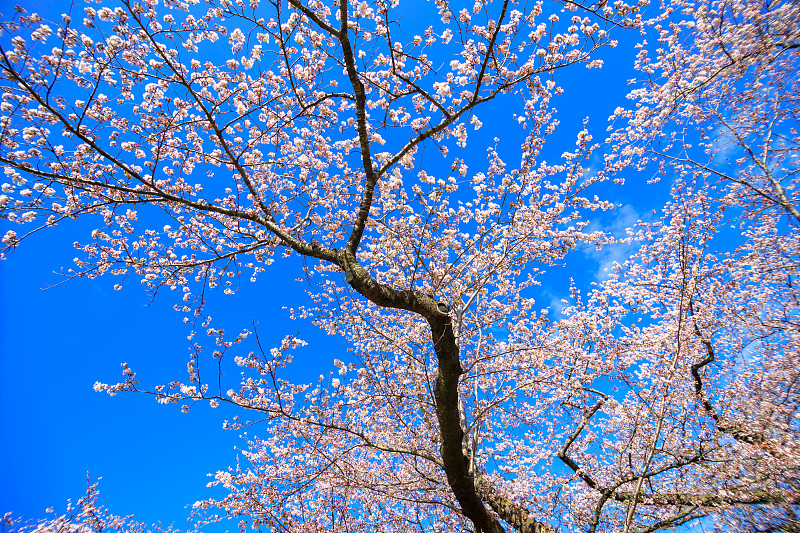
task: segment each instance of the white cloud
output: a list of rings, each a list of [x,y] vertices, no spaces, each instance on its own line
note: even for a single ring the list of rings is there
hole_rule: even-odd
[[[596,262],[597,266],[593,277],[594,281],[603,281],[607,279],[615,263],[622,263],[634,253],[638,247],[637,243],[630,244],[609,244],[598,250],[593,248],[585,250],[585,254]],[[643,218],[631,205],[627,204],[612,212],[612,220],[600,222],[593,222],[588,229],[592,231],[600,230],[610,234],[617,239],[628,237],[627,230],[632,227]]]

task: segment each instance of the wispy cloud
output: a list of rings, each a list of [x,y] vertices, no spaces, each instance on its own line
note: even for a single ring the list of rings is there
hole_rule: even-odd
[[[636,242],[629,244],[608,244],[599,249],[588,249],[583,252],[597,264],[593,277],[594,281],[603,281],[607,279],[615,263],[622,263],[630,257],[638,247]],[[614,211],[609,219],[593,222],[588,228],[593,231],[600,230],[612,235],[617,239],[628,237],[626,230],[635,226],[643,217],[631,205],[626,204]]]

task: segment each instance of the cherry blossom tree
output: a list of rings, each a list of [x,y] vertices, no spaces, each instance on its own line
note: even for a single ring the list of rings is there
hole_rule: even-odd
[[[74,504],[68,500],[65,514],[59,515],[51,508],[46,512],[53,517],[41,519],[34,523],[22,523],[21,519],[12,517],[11,513],[5,513],[2,524],[2,531],[15,531],[29,533],[71,533],[75,532],[94,533],[111,532],[142,533],[146,531],[172,533],[172,528],[164,528],[159,524],[152,526],[148,526],[132,521],[130,517],[123,517],[112,514],[106,509],[98,504],[98,482],[88,484],[86,494]]]
[[[632,165],[641,171],[654,161],[661,165],[658,176],[676,176],[672,197],[659,224],[639,228],[646,234],[644,246],[603,290],[593,295],[606,307],[646,314],[649,320],[647,343],[661,342],[671,350],[663,353],[658,377],[639,363],[637,379],[662,379],[662,397],[647,400],[656,434],[646,439],[645,465],[656,456],[659,437],[669,442],[663,430],[670,411],[679,408],[685,416],[699,417],[691,425],[702,428],[691,447],[700,455],[718,446],[724,453],[715,455],[713,473],[702,466],[702,474],[714,479],[715,490],[696,495],[679,520],[687,519],[724,493],[731,511],[720,523],[725,530],[792,531],[798,528],[797,398],[798,354],[796,343],[797,300],[795,296],[798,214],[795,188],[798,165],[798,60],[800,11],[792,3],[708,2],[673,2],[671,13],[652,23],[659,45],[654,51],[642,50],[636,67],[647,77],[631,95],[637,102],[636,110],[618,109],[614,115],[626,125],[612,133],[616,150],[607,159],[610,165]],[[637,339],[623,350],[640,344],[645,328],[633,327]],[[636,493],[642,488],[649,466],[637,475]],[[626,511],[625,530],[632,521],[634,503]],[[676,371],[691,379],[676,380]],[[684,496],[676,493],[661,500]],[[766,504],[752,509],[753,502]]]
[[[795,196],[798,149],[798,4],[675,0],[660,6],[571,2],[494,2],[413,4],[436,22],[429,27],[404,25],[398,2],[185,2],[168,0],[78,8],[53,22],[22,11],[3,24],[0,156],[8,177],[0,201],[3,218],[14,224],[5,234],[6,255],[35,232],[82,217],[97,223],[80,244],[72,276],[139,278],[149,290],[178,294],[176,309],[192,327],[188,378],[150,388],[124,364],[124,382],[94,386],[110,394],[133,390],[188,409],[197,401],[233,405],[245,413],[225,425],[234,431],[258,423],[248,438],[247,464],[215,474],[227,496],[194,504],[199,527],[221,514],[267,531],[654,531],[708,518],[721,527],[797,529],[800,486],[800,301],[796,292],[799,219]],[[352,345],[354,362],[333,361],[337,371],[311,384],[291,383],[284,371],[302,340],[291,335],[273,349],[264,349],[255,329],[232,336],[215,326],[204,304],[209,291],[243,291],[274,263],[290,255],[302,255],[309,298],[288,311]],[[585,127],[555,165],[544,158],[545,141],[557,127],[553,103],[562,69],[601,67],[600,54],[616,45],[615,36],[642,37],[636,66],[644,76],[631,94],[635,107],[617,109],[608,145],[598,145]],[[590,224],[615,206],[608,192],[646,181],[644,175],[670,183],[661,213],[634,225],[623,239],[635,252],[594,287],[575,286],[560,315],[537,302],[544,269],[583,257],[576,250],[613,245],[619,238]],[[497,138],[482,159],[466,152],[470,136],[497,113],[515,113],[526,133],[511,165]]]

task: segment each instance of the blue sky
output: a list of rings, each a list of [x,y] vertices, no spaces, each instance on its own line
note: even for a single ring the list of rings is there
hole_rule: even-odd
[[[159,406],[150,396],[121,394],[113,398],[92,391],[94,381],[113,383],[120,379],[120,363],[127,362],[147,384],[156,384],[185,377],[189,329],[173,309],[171,295],[159,295],[153,302],[134,279],[120,291],[113,291],[114,277],[66,281],[55,271],[72,266],[74,240],[84,239],[92,229],[91,221],[77,221],[37,234],[0,264],[0,460],[4,483],[0,484],[0,510],[27,519],[42,518],[47,507],[63,512],[67,498],[77,499],[85,492],[87,471],[92,479],[102,477],[100,502],[117,515],[133,514],[141,522],[163,521],[183,528],[189,512],[183,506],[216,494],[206,487],[208,473],[236,464],[238,434],[220,429],[227,412],[201,406],[184,415],[174,406]],[[291,321],[283,308],[304,303],[303,284],[291,281],[299,276],[300,260],[279,261],[255,284],[246,283],[235,297],[214,297],[209,309],[216,323],[233,332],[257,321],[264,345],[275,346],[285,335],[302,330],[300,337],[310,343],[295,358],[291,378],[304,382],[331,370],[334,357],[346,359],[346,347],[340,339],[323,336],[310,325]],[[625,105],[634,53],[623,43],[602,70],[589,70],[579,67],[558,74],[557,79],[568,91],[554,100],[561,123],[557,134],[549,140],[546,157],[552,162],[564,151],[572,149],[584,116],[591,115],[590,130],[602,140],[607,118],[616,106]],[[624,258],[624,251],[611,249],[598,253],[578,253],[570,260],[578,267],[554,273],[541,298],[543,306],[554,305],[568,294],[568,276],[590,281],[602,276],[602,269],[611,260]],[[505,122],[484,119],[483,137],[473,136],[468,148],[481,160],[488,140],[503,132],[502,154],[510,165],[518,160],[517,143],[523,132],[509,127],[514,110],[499,106],[495,109]],[[595,223],[607,227],[614,222],[619,229],[644,214],[627,207]],[[20,2],[35,7],[43,17],[56,19],[67,2]],[[0,223],[3,234],[9,224]]]

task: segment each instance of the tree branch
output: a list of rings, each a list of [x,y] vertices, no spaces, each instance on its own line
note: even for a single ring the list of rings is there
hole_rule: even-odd
[[[476,469],[476,484],[478,492],[482,500],[486,502],[500,517],[500,518],[513,527],[520,533],[555,533],[556,530],[552,526],[536,521],[528,511],[512,500],[504,496],[493,486],[488,478]]]

